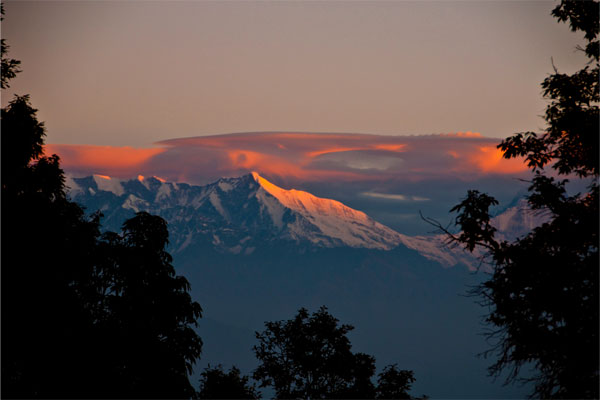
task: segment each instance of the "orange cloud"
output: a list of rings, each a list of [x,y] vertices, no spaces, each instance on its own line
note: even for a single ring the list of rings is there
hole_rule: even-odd
[[[328,148],[314,151],[306,153],[306,156],[310,158],[314,158],[324,154],[334,153],[339,152],[354,151],[365,150],[369,148],[367,147],[336,147],[332,148]]]
[[[382,150],[397,152],[401,152],[402,151],[406,148],[406,144],[379,144],[374,146],[375,149]]]
[[[46,154],[50,154],[57,153],[61,158],[61,166],[66,169],[73,168],[82,168],[95,169],[99,172],[105,170],[131,169],[140,166],[155,156],[165,151],[165,148],[135,148],[127,146],[123,147],[107,146],[47,144],[45,150]]]
[[[354,151],[373,150],[382,150],[386,151],[399,152],[404,150],[406,146],[405,144],[375,144],[371,145],[361,146],[355,147],[334,147],[317,150],[306,153],[306,156],[310,158],[314,158],[324,154],[328,154],[332,153]]]
[[[258,166],[258,165],[265,164],[267,156],[259,152],[254,151],[240,150],[227,150],[226,153],[229,158],[230,163],[222,166],[227,167],[232,167],[237,168],[252,169]]]
[[[440,134],[440,136],[454,137],[469,138],[482,138],[483,136],[478,132],[474,132],[468,131],[466,132],[460,132],[450,133]]]
[[[359,178],[359,174],[343,171],[312,170],[303,168],[305,163],[300,164],[288,161],[284,158],[270,155],[254,151],[237,149],[233,150],[227,150],[227,154],[230,164],[225,164],[220,167],[225,171],[239,169],[243,169],[249,171],[260,171],[260,173],[272,176],[286,177],[290,177],[307,180],[319,180],[329,178],[356,179]]]
[[[420,180],[452,176],[458,179],[469,179],[488,174],[519,174],[527,171],[526,165],[519,159],[505,160],[497,147],[498,139],[486,138],[477,133],[468,132],[452,134],[420,136],[391,136],[360,134],[273,132],[257,132],[173,139],[157,143],[161,147],[145,149],[126,147],[70,145],[47,145],[47,152],[59,154],[64,169],[79,175],[103,174],[117,177],[158,176],[162,179],[195,183],[206,183],[219,178],[237,176],[254,170],[268,177],[304,181],[366,180],[387,180],[391,179]]]
[[[469,161],[483,172],[486,173],[494,173],[509,174],[522,172],[529,169],[522,159],[507,159],[503,158],[504,152],[494,146],[479,146],[475,152],[470,156]]]

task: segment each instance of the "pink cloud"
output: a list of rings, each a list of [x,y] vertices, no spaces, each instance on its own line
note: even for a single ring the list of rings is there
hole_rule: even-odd
[[[519,174],[528,170],[522,160],[505,160],[496,146],[500,140],[469,132],[452,134],[419,136],[386,136],[380,135],[283,132],[257,132],[172,139],[159,142],[155,148],[141,149],[126,147],[64,145],[47,145],[47,152],[60,154],[65,169],[79,175],[97,173],[120,177],[131,177],[140,174],[147,176],[155,175],[170,180],[203,183],[222,177],[236,176],[252,171],[283,181],[379,180],[398,179],[420,180],[448,176],[467,180],[490,174]]]
[[[116,175],[129,174],[142,167],[155,156],[166,150],[165,148],[135,148],[127,146],[122,147],[110,146],[79,145],[63,144],[48,144],[45,148],[45,154],[58,154],[61,159],[61,164],[62,168],[68,171],[86,171],[85,173],[94,173],[112,175]]]

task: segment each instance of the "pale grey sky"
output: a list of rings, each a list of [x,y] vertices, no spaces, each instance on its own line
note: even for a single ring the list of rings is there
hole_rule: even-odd
[[[574,49],[582,39],[549,15],[556,1],[367,1],[279,2],[272,1],[220,2],[198,1],[86,1],[44,2],[7,1],[2,33],[11,47],[10,56],[21,60],[23,71],[3,94],[3,106],[13,93],[29,93],[48,129],[47,143],[149,146],[155,141],[179,137],[249,131],[297,131],[370,133],[395,135],[475,131],[487,136],[505,137],[516,131],[541,129],[545,123],[540,117],[545,107],[539,84],[552,70],[551,56],[560,71],[571,72],[581,67],[586,59]]]

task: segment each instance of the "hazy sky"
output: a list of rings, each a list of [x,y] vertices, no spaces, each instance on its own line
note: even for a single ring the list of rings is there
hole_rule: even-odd
[[[12,93],[29,93],[48,129],[47,143],[145,146],[170,138],[248,131],[301,131],[391,134],[423,134],[471,131],[494,137],[505,137],[516,131],[540,129],[545,123],[540,117],[545,107],[539,84],[552,69],[551,56],[559,69],[566,72],[578,70],[586,59],[573,49],[582,39],[549,15],[556,1],[490,1],[282,2],[135,1],[125,2],[41,2],[7,1],[2,33],[11,47],[10,55],[22,61],[23,71],[2,96],[3,105]]]

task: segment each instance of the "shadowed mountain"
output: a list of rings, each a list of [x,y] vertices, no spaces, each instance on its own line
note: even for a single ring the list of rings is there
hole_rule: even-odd
[[[257,365],[251,350],[254,339],[248,332],[262,330],[264,321],[288,319],[302,306],[313,310],[325,304],[338,319],[357,326],[350,336],[356,350],[375,355],[380,366],[396,362],[401,369],[414,369],[417,379],[413,393],[442,397],[522,397],[528,388],[503,387],[486,377],[487,361],[475,356],[488,347],[479,333],[483,330],[478,317],[484,313],[472,300],[464,296],[468,288],[486,277],[484,273],[474,274],[469,271],[477,263],[457,249],[449,250],[443,246],[443,236],[415,237],[404,235],[337,201],[319,198],[307,192],[281,189],[254,173],[237,178],[223,179],[206,186],[164,182],[155,178],[142,178],[126,181],[97,176],[69,179],[71,197],[92,212],[99,209],[105,214],[103,226],[116,231],[124,219],[141,210],[160,215],[168,221],[174,265],[191,282],[193,297],[203,305],[206,320],[200,321],[200,334],[205,340],[204,355],[198,369],[209,364],[239,365],[246,374]],[[527,225],[520,209],[500,219],[502,226]]]
[[[443,236],[408,236],[397,232],[375,221],[362,212],[350,208],[335,200],[320,198],[303,191],[282,189],[255,173],[236,178],[222,179],[212,184],[203,186],[164,182],[156,178],[142,178],[126,181],[99,175],[71,179],[67,182],[72,198],[86,207],[90,211],[99,210],[104,213],[104,225],[106,229],[117,230],[125,219],[140,210],[159,215],[167,220],[169,224],[172,253],[177,254],[183,251],[189,246],[209,244],[219,251],[237,254],[251,254],[256,248],[273,244],[282,245],[293,245],[295,251],[303,252],[321,248],[345,247],[390,250],[399,246],[414,249],[427,258],[448,266],[462,264],[473,266],[473,259],[464,252],[445,248]]]

